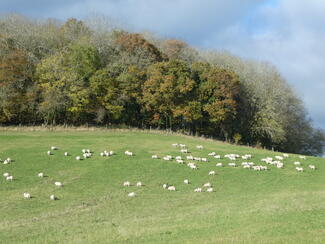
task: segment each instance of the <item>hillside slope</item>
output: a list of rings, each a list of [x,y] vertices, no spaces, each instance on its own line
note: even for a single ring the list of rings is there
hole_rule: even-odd
[[[3,160],[9,157],[14,161],[8,165],[0,164],[0,243],[246,243],[325,243],[325,159],[309,157],[305,160],[299,159],[297,155],[291,155],[283,160],[284,168],[280,169],[268,164],[268,171],[255,171],[251,169],[244,169],[239,165],[246,160],[236,159],[237,167],[228,167],[229,159],[224,158],[224,154],[235,153],[240,155],[252,154],[252,159],[248,160],[260,165],[267,165],[260,160],[268,156],[283,155],[279,153],[196,138],[174,135],[137,132],[123,132],[105,131],[83,132],[2,132],[0,136],[0,158]],[[186,154],[180,153],[179,148],[172,147],[172,143],[185,143],[192,156],[207,157],[210,162],[196,162],[199,170],[192,170],[185,164],[162,160],[162,157],[168,154],[185,158]],[[210,181],[215,192],[194,193],[194,189]],[[74,157],[82,156],[82,148],[91,149],[94,153],[91,158],[78,161]],[[109,157],[102,157],[98,154],[106,149],[113,150],[115,154]],[[294,161],[300,161],[305,171],[300,173],[295,170]],[[164,182],[175,186],[177,191],[169,191],[162,188]],[[15,177],[11,183],[2,176],[6,171]],[[215,159],[207,154],[213,151],[221,155],[222,159]],[[59,150],[52,151],[54,155],[48,156],[47,152],[51,146],[57,146]],[[30,192],[32,199],[23,199],[23,192]],[[123,154],[127,149],[136,155],[130,157]],[[128,187],[122,187],[123,181],[130,181],[132,185]],[[56,201],[50,200],[50,194],[54,194],[60,199]],[[55,187],[55,180],[63,183],[64,187]],[[308,168],[309,163],[314,165],[318,168],[314,171]],[[139,180],[145,185],[141,187],[133,186]],[[47,177],[41,178],[37,177],[38,172],[43,172]],[[133,199],[126,195],[134,191],[136,195]],[[157,154],[161,159],[151,159],[152,154]],[[216,167],[217,162],[222,162],[226,167]],[[216,171],[216,175],[208,176],[210,170]],[[187,185],[182,182],[187,178],[192,183]],[[195,145],[204,145],[202,150],[197,149]],[[70,156],[63,155],[66,150]]]

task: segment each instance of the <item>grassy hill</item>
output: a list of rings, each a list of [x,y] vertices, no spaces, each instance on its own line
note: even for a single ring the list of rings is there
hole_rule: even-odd
[[[269,170],[259,172],[239,167],[216,167],[217,162],[229,163],[230,159],[215,159],[207,154],[213,151],[222,156],[229,153],[252,154],[252,162],[263,165],[261,158],[283,154],[274,152],[190,137],[154,133],[106,131],[18,132],[9,132],[0,133],[0,158],[4,159],[10,157],[15,161],[10,164],[0,164],[0,243],[169,243],[325,243],[325,159],[309,157],[305,160],[299,159],[297,154],[283,160],[285,167],[279,170],[274,166],[268,166]],[[184,157],[177,148],[172,147],[171,143],[185,143],[193,156],[208,157],[210,162],[198,162],[199,170],[192,170],[184,164],[151,159],[151,154],[180,156]],[[194,188],[202,186],[206,182],[212,182],[214,192],[193,193]],[[82,148],[94,150],[94,155],[88,159],[77,161],[75,157],[82,154]],[[112,150],[117,154],[110,157],[100,157],[99,153],[105,149]],[[299,173],[295,170],[294,161],[301,161],[305,172]],[[168,191],[162,188],[163,182],[176,186],[176,192]],[[12,182],[6,181],[2,175],[7,171],[15,177]],[[53,151],[54,155],[48,156],[47,152],[51,146],[57,146],[60,150]],[[126,149],[136,154],[132,158],[123,154]],[[23,199],[23,192],[30,192],[32,199]],[[145,186],[138,188],[134,186],[136,181],[142,181]],[[123,188],[122,183],[129,180],[133,186]],[[54,181],[60,181],[65,185],[61,188],[54,185]],[[310,163],[316,165],[317,170],[313,171],[307,167]],[[60,199],[56,201],[50,200],[50,194],[54,194]],[[127,196],[129,192],[135,192],[137,197],[131,198]],[[43,172],[47,177],[41,178],[37,177],[38,172]],[[216,176],[207,175],[210,170],[216,170]],[[187,185],[183,184],[183,179],[189,179],[191,184]],[[205,146],[203,150],[195,149],[198,144]],[[244,160],[239,159],[235,161],[239,166]],[[71,156],[65,157],[64,151],[69,152]]]

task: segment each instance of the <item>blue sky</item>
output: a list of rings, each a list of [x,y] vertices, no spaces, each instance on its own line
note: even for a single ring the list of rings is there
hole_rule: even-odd
[[[163,37],[179,38],[198,48],[203,48],[228,50],[234,54],[247,58],[268,61],[274,64],[303,100],[315,125],[325,130],[325,113],[323,107],[325,103],[325,83],[324,79],[325,61],[325,0],[199,0],[55,0],[51,1],[39,0],[0,0],[0,13],[8,13],[13,12],[37,18],[46,18],[51,17],[63,20],[70,17],[84,18],[95,13],[106,15],[126,25],[136,31],[141,31],[145,30],[153,32]]]

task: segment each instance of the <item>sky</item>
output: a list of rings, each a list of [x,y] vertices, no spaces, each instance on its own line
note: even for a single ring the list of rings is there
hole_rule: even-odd
[[[178,38],[197,48],[206,49],[226,50],[241,57],[271,62],[276,66],[282,75],[294,89],[298,96],[302,98],[315,126],[325,130],[325,77],[323,73],[325,68],[325,0],[319,0],[51,0],[0,0],[0,13],[17,13],[36,18],[55,18],[63,20],[72,17],[81,19],[94,14],[100,14],[108,16],[117,21],[126,25],[136,31],[149,31],[166,38]]]

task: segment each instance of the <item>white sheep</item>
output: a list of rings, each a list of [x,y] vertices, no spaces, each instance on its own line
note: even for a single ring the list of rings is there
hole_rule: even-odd
[[[59,149],[55,146],[51,146],[51,150],[57,150]]]
[[[142,181],[141,183],[140,181],[136,183],[137,188],[138,187],[142,187]]]
[[[194,157],[191,155],[185,157],[187,158],[185,159],[190,160],[194,160]]]
[[[210,170],[209,175],[215,175],[215,171],[211,171]]]
[[[171,145],[174,147],[178,147],[180,145],[176,143],[175,143]]]
[[[76,156],[76,160],[81,160],[81,157],[80,156]]]
[[[6,160],[4,160],[3,164],[6,165],[10,163],[10,160],[9,162],[6,158]]]
[[[296,170],[299,172],[303,172],[305,170],[301,167],[296,167]]]
[[[307,156],[300,155],[299,157],[300,159],[304,159],[305,161],[306,157]]]
[[[86,149],[82,149],[82,151],[81,149],[82,153],[86,153]]]
[[[25,192],[24,194],[23,192],[23,197],[26,199],[30,199],[31,197],[30,193]]]
[[[207,192],[213,192],[213,188],[211,187],[207,189]]]
[[[275,158],[279,160],[283,160],[284,158],[281,156],[275,156]]]
[[[57,200],[57,197],[56,196],[52,194],[50,197],[50,200]]]
[[[152,155],[152,159],[158,159],[158,156],[156,155]]]
[[[215,155],[214,158],[219,159],[221,159],[221,155]]]
[[[236,163],[228,163],[228,166],[233,167],[237,167]]]
[[[184,163],[184,161],[180,159],[181,160],[176,160],[177,163],[182,164]]]
[[[206,158],[201,158],[201,161],[204,162],[208,162],[208,159]]]
[[[223,164],[221,163],[217,163],[216,166],[219,167],[223,167]]]
[[[49,155],[52,155],[52,152],[51,151],[47,151],[48,156]]]
[[[133,192],[132,192],[128,194],[128,197],[135,197],[136,194]]]
[[[187,179],[185,179],[184,182],[185,184],[189,184],[189,180]]]
[[[180,152],[184,153],[188,153],[188,149],[181,149]]]
[[[297,161],[293,163],[295,164],[294,165],[298,166],[302,164],[301,163]]]
[[[309,165],[309,168],[313,170],[317,169],[316,168],[315,165]]]
[[[186,145],[184,144],[180,144],[178,145],[182,148],[186,148]]]
[[[209,156],[215,156],[217,154],[214,152],[212,152],[207,155]]]
[[[290,155],[285,153],[284,152],[283,157],[288,158],[289,156]]]
[[[11,175],[12,176],[7,176],[6,179],[8,181],[12,181],[13,180],[13,176]]]
[[[101,152],[100,155],[102,157],[106,156],[107,155],[103,152]]]
[[[175,159],[178,160],[182,160],[182,157],[180,156],[176,156]]]
[[[188,166],[192,169],[197,170],[198,169],[197,165],[193,165],[195,164]]]
[[[174,186],[168,186],[167,190],[172,191],[176,191],[176,187]]]
[[[203,187],[211,187],[211,183],[209,182],[208,182],[204,184]]]
[[[5,178],[9,176],[10,174],[6,172],[6,173],[3,174],[3,175]]]
[[[69,153],[68,152],[64,152],[64,156],[69,156]]]
[[[203,146],[201,145],[197,145],[196,148],[199,149],[203,149]]]
[[[162,188],[163,187],[165,189],[167,189],[168,185],[169,184],[163,184]]]
[[[42,173],[38,173],[38,177],[42,177],[40,178],[44,177],[44,173],[40,172]]]
[[[62,187],[64,185],[60,182],[55,182],[55,184],[54,182],[55,186]]]
[[[123,184],[123,186],[125,186],[129,187],[130,186],[130,182],[129,181],[125,181]]]
[[[202,192],[202,188],[197,188],[193,190],[195,191],[193,192]]]

